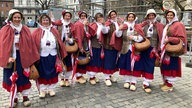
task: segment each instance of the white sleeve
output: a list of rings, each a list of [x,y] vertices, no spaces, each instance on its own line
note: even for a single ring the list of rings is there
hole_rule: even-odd
[[[133,40],[136,42],[141,42],[143,39],[144,38],[140,35],[136,36],[134,36]]]
[[[57,26],[55,25],[51,26],[56,29],[57,29]]]
[[[107,26],[103,26],[101,30],[103,34],[107,34],[109,32],[110,28],[109,26],[105,27]]]
[[[115,33],[116,33],[116,37],[121,37],[123,32],[122,30],[116,30]]]

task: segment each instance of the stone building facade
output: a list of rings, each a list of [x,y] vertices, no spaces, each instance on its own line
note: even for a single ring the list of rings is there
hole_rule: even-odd
[[[13,8],[14,4],[13,0],[0,0],[0,27],[2,27],[5,23],[4,24],[5,19],[9,16],[8,15],[9,10]]]
[[[14,0],[14,8],[15,8],[19,10],[23,13],[24,17],[23,23],[26,24],[28,23],[26,22],[28,22],[32,20],[32,21],[36,21],[39,14],[38,14],[40,9],[41,9],[40,5],[39,5],[34,1],[36,0]]]
[[[3,17],[7,17],[8,15],[9,10],[13,8],[14,4],[14,1],[13,3],[14,0],[1,0],[0,3],[0,16]]]

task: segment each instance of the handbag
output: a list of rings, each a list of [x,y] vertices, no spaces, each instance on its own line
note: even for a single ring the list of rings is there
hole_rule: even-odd
[[[71,37],[72,42],[70,43],[69,41],[71,40],[65,41],[65,48],[68,53],[73,53],[77,51],[78,49],[78,45],[76,41],[72,38]]]
[[[184,54],[184,45],[182,40],[180,39],[179,38],[179,43],[177,44],[171,44],[170,42],[166,44],[165,49],[167,53],[168,51],[168,54],[175,55],[180,55]]]
[[[79,55],[80,51],[79,51],[77,55],[78,60],[78,64],[81,65],[85,65],[89,63],[90,61],[90,53],[89,52],[85,52],[84,55],[79,56],[81,55]]]
[[[145,38],[144,39],[144,40],[140,42],[134,42],[133,45],[135,46],[135,50],[139,52],[147,50],[150,46],[150,42],[149,39]]]
[[[39,77],[39,73],[35,65],[33,64],[30,68],[30,74],[29,79],[32,80],[37,80]]]

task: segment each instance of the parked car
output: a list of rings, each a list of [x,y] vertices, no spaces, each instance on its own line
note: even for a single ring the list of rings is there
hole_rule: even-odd
[[[32,21],[28,21],[27,24],[28,27],[37,27],[37,25],[36,21],[30,20]]]

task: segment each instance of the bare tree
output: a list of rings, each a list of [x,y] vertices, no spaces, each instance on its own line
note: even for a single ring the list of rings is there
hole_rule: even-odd
[[[186,1],[188,0],[174,0],[176,5],[177,5],[178,8],[182,11],[179,16],[179,20],[182,20],[184,12],[183,14],[183,11],[185,11],[185,6],[187,5],[182,6],[181,3]]]
[[[41,5],[42,10],[50,9],[49,8],[50,4],[52,0],[35,0],[35,2]]]
[[[188,0],[174,0],[175,4],[175,6],[178,10],[182,11],[182,12],[179,13],[179,20],[182,20],[183,16],[183,10],[184,11],[186,11],[185,8],[185,6],[187,6],[187,4],[183,2],[186,2]],[[145,0],[145,2],[146,2],[150,5],[155,6],[153,7],[157,6],[157,8],[162,9],[162,11],[166,12],[164,11],[166,11],[163,7],[163,1],[161,0]],[[183,5],[184,3],[185,5]]]
[[[161,0],[143,0],[149,5],[150,5],[155,8],[162,9],[163,9],[163,1]]]

